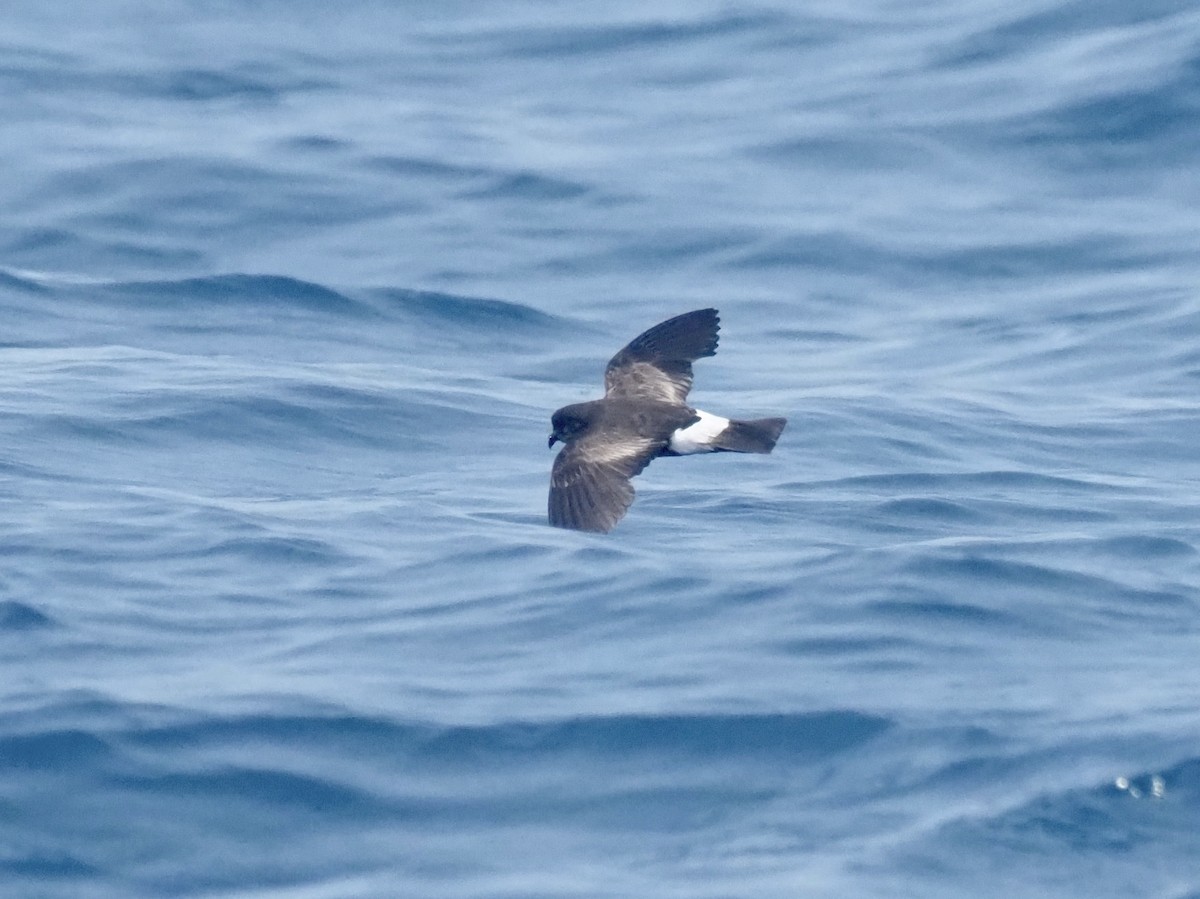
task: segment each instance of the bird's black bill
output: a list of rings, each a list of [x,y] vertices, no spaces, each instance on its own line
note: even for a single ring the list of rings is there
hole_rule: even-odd
[[[548,448],[552,448],[557,441],[557,437],[553,434],[549,436],[548,443]]]

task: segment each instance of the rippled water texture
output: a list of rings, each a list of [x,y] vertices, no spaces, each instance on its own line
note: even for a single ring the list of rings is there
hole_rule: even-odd
[[[17,897],[687,897],[1200,897],[1200,463],[1200,263],[1200,10],[1179,2],[841,3],[317,3],[113,2],[14,6],[0,21],[0,206],[0,894]],[[718,414],[791,419],[775,454],[656,460],[640,477],[631,514],[607,537],[555,530],[545,523],[550,411],[599,394],[604,361],[643,328],[705,305],[722,310],[721,352],[696,364],[695,404]]]

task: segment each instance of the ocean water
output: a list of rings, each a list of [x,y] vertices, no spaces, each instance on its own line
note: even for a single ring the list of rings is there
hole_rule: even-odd
[[[7,897],[338,897],[1090,897],[1200,898],[1200,7],[1156,0],[543,3],[78,0],[11,6],[0,20],[0,508],[0,895]],[[697,364],[693,402],[721,415],[790,417],[775,454],[658,460],[640,476],[631,513],[610,536],[558,531],[545,523],[550,411],[599,394],[604,361],[644,327],[702,305],[721,309],[721,352]]]

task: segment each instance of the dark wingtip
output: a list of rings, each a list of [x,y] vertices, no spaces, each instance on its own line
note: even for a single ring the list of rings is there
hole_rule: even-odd
[[[583,533],[605,534],[611,532],[616,523],[608,524],[595,521],[583,520],[556,520],[552,518],[548,520],[552,526],[566,530],[571,530]]]
[[[608,513],[594,503],[594,498],[575,495],[575,491],[557,491],[552,489],[548,500],[548,521],[552,526],[563,529],[592,533],[609,533],[625,514],[623,509],[617,514]]]
[[[688,361],[715,355],[719,339],[720,320],[717,309],[710,307],[686,312],[659,323],[634,339],[624,350],[635,358],[644,358]]]
[[[689,313],[685,313],[681,318],[695,316],[707,320],[711,329],[711,339],[703,356],[715,356],[719,342],[720,320],[719,311],[712,306]]]

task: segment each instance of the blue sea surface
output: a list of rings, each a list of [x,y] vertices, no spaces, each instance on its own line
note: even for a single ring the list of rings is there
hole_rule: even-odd
[[[1200,897],[1200,6],[1163,0],[547,3],[78,0],[10,5],[0,21],[0,737],[0,897],[196,897],[200,899],[918,897]],[[722,314],[721,352],[697,363],[692,402],[716,414],[790,419],[775,453],[656,460],[635,482],[639,499],[609,536],[548,527],[549,413],[600,394],[606,359],[644,328],[706,305]]]

